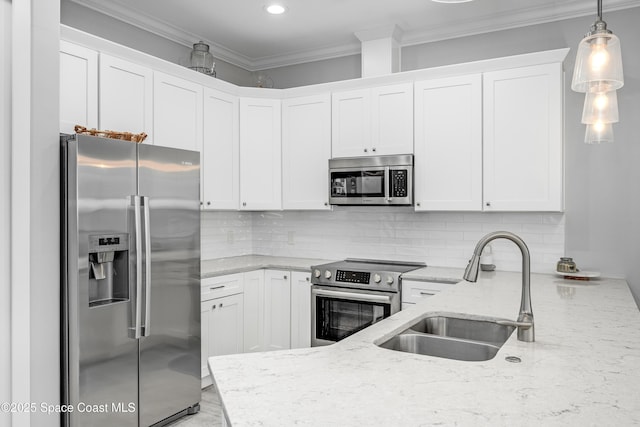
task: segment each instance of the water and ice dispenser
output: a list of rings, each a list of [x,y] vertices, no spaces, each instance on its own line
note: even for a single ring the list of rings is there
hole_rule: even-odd
[[[129,300],[128,243],[128,234],[124,234],[94,235],[89,236],[89,306],[92,307]]]

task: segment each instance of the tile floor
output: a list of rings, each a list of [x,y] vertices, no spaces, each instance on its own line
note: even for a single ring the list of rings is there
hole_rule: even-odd
[[[215,387],[211,386],[202,391],[202,396],[200,404],[200,411],[196,414],[192,415],[188,415],[172,423],[167,425],[167,427],[218,427],[222,426],[222,409]]]

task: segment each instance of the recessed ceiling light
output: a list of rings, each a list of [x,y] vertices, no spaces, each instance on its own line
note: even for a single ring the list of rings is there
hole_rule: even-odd
[[[265,6],[265,9],[268,13],[272,14],[277,15],[285,13],[287,9],[283,5],[277,4],[272,4]]]

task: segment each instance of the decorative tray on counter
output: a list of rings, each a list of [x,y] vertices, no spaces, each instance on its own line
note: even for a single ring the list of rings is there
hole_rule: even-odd
[[[595,279],[600,277],[601,273],[596,271],[586,271],[566,272],[562,272],[555,270],[555,274],[562,276],[566,279],[582,280],[586,280]]]

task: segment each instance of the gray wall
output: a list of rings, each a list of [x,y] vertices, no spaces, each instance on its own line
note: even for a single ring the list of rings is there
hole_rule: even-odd
[[[580,123],[584,95],[571,91],[570,86],[577,45],[592,23],[594,17],[586,17],[407,47],[402,50],[402,70],[406,71],[456,63],[566,47],[572,48],[565,62],[565,145],[566,255],[572,256],[583,269],[597,269],[607,275],[625,277],[631,285],[636,301],[640,302],[640,168],[640,56],[640,7],[604,14],[604,19],[612,31],[620,37],[623,53],[625,85],[618,93],[620,123],[614,125],[615,143],[593,146],[582,143],[585,127]],[[313,63],[315,74],[309,76],[309,69],[298,65],[265,71],[279,87],[287,87],[284,82],[295,82],[297,86],[337,80],[335,76],[359,77],[361,70],[354,70],[355,57],[332,59],[330,71],[323,63]]]
[[[188,65],[191,48],[171,41],[118,20],[110,17],[68,0],[62,0],[60,10],[60,22],[63,24],[163,59],[184,66]],[[252,74],[246,70],[216,58],[215,58],[217,78],[242,86],[253,86]]]

